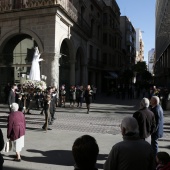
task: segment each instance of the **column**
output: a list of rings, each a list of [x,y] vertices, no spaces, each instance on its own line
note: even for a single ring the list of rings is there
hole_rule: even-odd
[[[75,59],[71,59],[70,62],[70,85],[75,85],[75,64],[76,60]]]
[[[47,81],[46,79],[47,86],[56,86],[58,89],[59,85],[59,61],[60,55],[57,53],[44,53],[42,56],[42,57],[44,60],[44,62],[42,62],[42,70],[41,68],[42,72],[41,75],[43,75],[47,76]]]

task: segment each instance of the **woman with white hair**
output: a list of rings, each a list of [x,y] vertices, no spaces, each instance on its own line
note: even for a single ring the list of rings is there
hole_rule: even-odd
[[[13,149],[15,153],[16,151],[16,158],[13,160],[20,162],[21,160],[20,152],[24,146],[24,138],[26,125],[25,121],[25,117],[23,113],[19,111],[18,110],[19,107],[17,103],[12,103],[11,108],[12,111],[8,117],[7,132],[7,138],[11,140],[13,144]]]

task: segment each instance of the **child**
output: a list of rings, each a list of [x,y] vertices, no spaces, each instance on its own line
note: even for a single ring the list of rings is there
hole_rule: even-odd
[[[156,160],[157,164],[156,170],[170,170],[170,155],[168,153],[164,152],[158,152],[156,156]]]

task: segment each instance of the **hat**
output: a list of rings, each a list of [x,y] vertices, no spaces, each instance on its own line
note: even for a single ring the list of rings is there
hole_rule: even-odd
[[[148,108],[150,103],[148,99],[147,98],[143,98],[140,103],[140,109],[147,107]]]

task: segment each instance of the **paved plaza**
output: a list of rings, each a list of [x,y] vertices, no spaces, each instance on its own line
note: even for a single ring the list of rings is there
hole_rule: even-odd
[[[78,108],[70,108],[68,102],[65,108],[56,108],[56,119],[53,125],[50,126],[52,130],[48,130],[46,133],[42,128],[44,121],[44,116],[40,114],[40,110],[33,110],[29,111],[33,114],[26,115],[26,121],[27,125],[25,139],[25,146],[21,152],[22,162],[14,162],[12,157],[16,154],[12,151],[8,153],[3,153],[4,159],[4,170],[14,169],[25,170],[73,170],[74,161],[72,155],[71,151],[73,143],[77,137],[87,134],[91,135],[96,138],[100,150],[97,163],[98,170],[103,169],[103,164],[107,157],[109,152],[114,144],[122,140],[122,137],[120,133],[120,123],[123,117],[128,115],[130,116],[138,109],[139,105],[139,99],[127,100],[116,99],[113,97],[101,97],[93,103],[89,114],[86,114],[85,103],[82,109]],[[165,115],[164,137],[159,142],[159,151],[167,151],[170,155],[170,111],[165,111],[164,117]],[[7,105],[0,104],[0,109],[0,126],[2,130],[4,135],[4,139],[6,140],[6,122],[8,114],[8,110]]]

